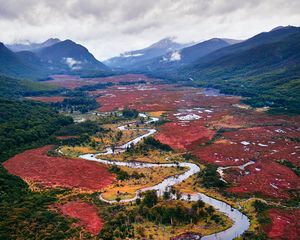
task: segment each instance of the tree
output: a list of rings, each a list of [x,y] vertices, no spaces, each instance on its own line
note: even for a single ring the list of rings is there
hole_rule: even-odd
[[[143,204],[150,208],[157,204],[158,200],[157,194],[155,190],[150,190],[152,191],[146,191],[144,195],[144,198],[142,202]]]
[[[165,200],[169,200],[171,196],[169,191],[164,191],[163,196],[164,201]]]

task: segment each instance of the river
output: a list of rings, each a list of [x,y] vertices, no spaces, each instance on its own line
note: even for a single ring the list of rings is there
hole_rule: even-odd
[[[167,167],[184,167],[188,169],[187,171],[179,175],[166,178],[159,184],[139,190],[133,198],[121,200],[120,202],[128,202],[135,201],[138,197],[140,192],[151,190],[156,190],[159,197],[172,186],[180,183],[200,171],[200,167],[193,163],[188,162],[168,163],[156,163],[134,162],[128,162],[116,161],[105,159],[101,159],[100,156],[108,155],[113,153],[112,149],[109,146],[104,153],[92,154],[84,154],[79,157],[86,160],[94,161],[109,165],[124,166],[132,168],[144,168]],[[248,217],[238,210],[226,203],[208,196],[202,193],[191,194],[193,195],[182,194],[181,199],[187,201],[196,201],[200,200],[210,205],[227,216],[233,221],[233,225],[226,230],[211,235],[203,236],[201,240],[231,240],[243,234],[250,226],[250,221]],[[146,133],[130,141],[123,145],[116,148],[115,153],[120,153],[126,151],[126,148],[132,144],[136,144],[144,138],[156,133],[156,129],[141,129],[146,131]],[[99,198],[103,201],[111,204],[118,202],[115,200],[110,201],[105,199],[100,195]],[[151,118],[147,123],[158,121],[158,118]],[[126,126],[121,126],[117,129],[122,130],[126,130]],[[141,117],[148,117],[144,114],[140,114]],[[176,195],[171,197],[175,199]]]

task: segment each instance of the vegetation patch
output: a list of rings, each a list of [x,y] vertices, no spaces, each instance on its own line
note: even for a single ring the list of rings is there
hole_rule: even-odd
[[[47,156],[47,153],[53,146],[46,146],[36,149],[28,150],[13,157],[2,164],[10,173],[21,177],[26,180],[30,180],[37,183],[40,183],[44,186],[49,187],[58,187],[76,189],[80,189],[88,191],[96,191],[100,190],[106,186],[111,184],[115,177],[107,170],[107,167],[95,162],[92,162],[80,159],[71,159],[63,157],[57,157]]]
[[[74,223],[75,226],[79,226],[83,227],[86,231],[91,233],[92,235],[96,235],[99,233],[103,226],[103,222],[99,215],[98,214],[97,208],[93,205],[89,203],[83,202],[78,200],[76,201],[71,201],[61,205],[56,206],[61,210],[62,214],[70,218],[77,219],[76,223]]]

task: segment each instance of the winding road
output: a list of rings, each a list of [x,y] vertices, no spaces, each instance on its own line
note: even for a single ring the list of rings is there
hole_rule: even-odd
[[[170,163],[156,163],[134,162],[125,162],[101,159],[100,156],[108,155],[113,153],[112,149],[109,146],[104,153],[92,154],[84,154],[79,157],[86,160],[94,161],[109,165],[124,166],[135,168],[144,168],[167,167],[174,167],[178,166],[188,168],[188,170],[182,174],[166,178],[160,184],[138,190],[134,198],[121,200],[120,202],[130,202],[136,200],[138,197],[140,192],[144,192],[150,190],[156,190],[159,197],[172,186],[178,184],[187,179],[191,176],[199,172],[200,170],[199,166],[193,163],[188,162]],[[191,194],[193,195],[182,194],[181,199],[188,201],[196,201],[200,200],[210,205],[227,216],[233,221],[233,226],[221,232],[201,237],[202,240],[230,240],[243,234],[250,226],[250,221],[248,217],[228,204],[208,196],[202,193]],[[132,144],[136,144],[144,138],[156,133],[156,129],[141,129],[147,132],[143,135],[138,137],[117,148],[114,153],[121,153],[127,150],[125,149]],[[105,199],[100,195],[99,198],[103,201],[111,204],[118,202],[114,200],[110,201]],[[151,118],[147,123],[158,121],[158,118]],[[126,126],[121,126],[117,129],[122,130],[126,130]],[[140,114],[141,117],[148,117],[144,114]],[[175,199],[176,195],[171,197]]]

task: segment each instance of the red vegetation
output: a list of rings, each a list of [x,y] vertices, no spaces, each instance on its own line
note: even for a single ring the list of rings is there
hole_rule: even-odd
[[[267,231],[268,237],[272,239],[283,240],[295,240],[299,239],[300,233],[300,210],[293,210],[287,211],[275,209],[271,209],[270,211],[269,209],[269,215],[271,219],[271,225],[266,229]]]
[[[300,152],[300,148],[299,144],[291,139],[300,137],[300,130],[294,127],[255,127],[235,131],[225,132],[223,135],[226,140],[220,141],[216,141],[214,144],[198,149],[196,153],[201,160],[223,166],[232,165],[240,165],[251,160],[256,160],[260,159],[278,161],[276,160],[286,159],[299,166]]]
[[[48,187],[53,187],[74,188],[92,191],[97,191],[112,183],[114,176],[109,172],[105,166],[95,162],[78,159],[73,159],[62,157],[56,157],[48,156],[47,153],[53,146],[45,146],[37,149],[28,150],[13,157],[3,163],[4,167],[12,174],[19,176],[24,179],[36,182]]]
[[[173,122],[164,124],[161,128],[159,132],[156,136],[156,138],[163,143],[169,145],[173,148],[183,150],[191,149],[193,145],[204,143],[210,140],[214,136],[215,132],[209,129],[208,129],[201,125],[196,121],[191,121],[193,122],[183,123]]]
[[[224,107],[239,102],[240,98],[236,97],[207,97],[203,95],[201,90],[187,87],[181,87],[174,85],[146,84],[148,85],[115,86],[103,91],[96,93],[106,94],[98,98],[97,100],[101,105],[100,111],[111,111],[125,108],[126,106],[132,108],[145,112],[150,111],[174,111],[180,108],[205,107],[206,106]]]
[[[86,231],[92,233],[90,234],[96,235],[99,233],[103,226],[103,222],[101,218],[99,217],[97,212],[97,208],[91,204],[80,201],[72,201],[74,202],[69,202],[64,204],[64,205],[59,206],[60,211],[61,210],[62,214],[68,217],[74,218],[80,220],[75,225],[83,227]]]
[[[252,165],[249,165],[246,170],[236,169],[231,169],[226,172],[229,173],[225,175],[225,180],[229,181],[233,186],[228,189],[227,191],[241,194],[252,193],[258,193],[268,197],[283,199],[288,199],[291,197],[288,191],[293,190],[300,193],[300,183],[299,178],[293,171],[286,167],[278,163],[270,161],[264,160],[266,161],[259,161]]]
[[[99,110],[104,112],[108,111],[112,111],[120,109],[124,109],[126,107],[136,109],[139,111],[162,111],[175,110],[178,104],[175,100],[182,98],[183,93],[178,91],[172,91],[172,86],[158,85],[136,85],[132,86],[116,86],[109,89],[105,91],[105,95],[98,98],[97,101],[101,104],[101,108]]]
[[[63,75],[54,75],[52,76],[53,80],[47,81],[47,83],[57,86],[63,87],[65,88],[72,89],[80,87],[86,85],[94,85],[98,83],[105,83],[110,82],[114,83],[129,82],[136,82],[140,81],[153,82],[157,82],[161,80],[149,78],[144,75],[140,74],[127,74],[125,75],[113,76],[109,77],[89,78],[80,78],[79,76]]]
[[[59,96],[53,96],[49,97],[43,96],[44,97],[40,96],[42,97],[26,97],[27,99],[36,101],[45,102],[64,102],[62,101],[66,98],[65,97]]]

